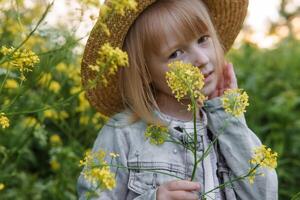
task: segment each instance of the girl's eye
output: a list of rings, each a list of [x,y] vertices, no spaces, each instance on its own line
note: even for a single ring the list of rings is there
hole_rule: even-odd
[[[176,50],[176,51],[172,53],[169,57],[169,59],[174,59],[178,57],[181,53],[184,53],[180,50]]]
[[[202,36],[198,39],[198,43],[201,44],[205,42],[209,39],[210,36],[208,35],[204,35]]]

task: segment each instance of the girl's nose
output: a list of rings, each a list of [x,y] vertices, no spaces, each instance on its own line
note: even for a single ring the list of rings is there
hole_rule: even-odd
[[[198,66],[198,67],[202,66],[202,67],[208,64],[209,62],[209,58],[206,52],[202,49],[198,47],[195,47],[192,52],[192,64],[193,62],[194,66]]]

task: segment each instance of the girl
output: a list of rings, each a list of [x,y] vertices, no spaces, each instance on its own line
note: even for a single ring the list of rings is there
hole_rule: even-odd
[[[129,61],[129,67],[120,69],[117,74],[110,79],[109,88],[99,85],[95,88],[87,90],[87,96],[91,104],[104,114],[112,116],[110,120],[102,129],[94,144],[93,151],[104,150],[108,152],[115,152],[119,154],[118,163],[129,168],[129,170],[116,170],[116,186],[113,190],[101,191],[95,199],[134,199],[149,200],[198,199],[198,192],[206,192],[235,177],[245,174],[249,169],[249,160],[252,155],[252,149],[262,144],[256,136],[247,126],[243,116],[238,121],[226,113],[221,105],[220,97],[227,88],[237,88],[237,82],[232,65],[225,62],[224,53],[229,49],[241,28],[247,10],[248,0],[137,0],[137,11],[127,10],[124,15],[111,15],[106,23],[112,35],[108,36],[100,30],[100,25],[96,24],[87,43],[82,64],[82,76],[84,86],[88,85],[89,79],[94,76],[92,70],[87,66],[95,64],[98,57],[98,50],[104,43],[108,42],[123,49],[128,53]],[[202,91],[208,98],[200,109],[197,118],[197,130],[199,141],[199,153],[203,152],[211,142],[214,137],[220,133],[225,118],[229,119],[223,134],[218,137],[218,143],[198,167],[195,181],[189,181],[192,173],[193,165],[193,157],[187,149],[173,143],[167,142],[159,146],[151,144],[144,134],[148,124],[167,125],[169,134],[173,137],[185,142],[190,142],[183,129],[188,130],[193,128],[192,113],[187,110],[188,98],[178,102],[172,93],[166,82],[165,74],[168,70],[167,64],[176,60],[180,60],[186,63],[191,63],[199,68],[205,77],[205,84]],[[263,171],[265,177],[256,177],[255,184],[250,185],[247,180],[241,180],[233,183],[231,187],[220,189],[206,196],[210,199],[247,199],[268,200],[277,199],[277,177],[275,171]],[[88,191],[96,189],[81,175],[78,181],[78,191],[80,199],[85,199]],[[171,176],[151,171],[133,169],[139,167],[145,169],[157,169],[175,176]]]

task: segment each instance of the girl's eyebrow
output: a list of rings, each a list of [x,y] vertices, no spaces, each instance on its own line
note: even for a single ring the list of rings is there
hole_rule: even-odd
[[[174,43],[174,45],[169,45],[165,48],[161,50],[161,53],[164,55],[168,54],[179,48],[183,47],[183,46],[180,42],[178,43]]]

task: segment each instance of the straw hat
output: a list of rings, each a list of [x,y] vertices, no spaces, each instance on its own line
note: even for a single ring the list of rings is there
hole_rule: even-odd
[[[88,83],[88,80],[95,78],[95,73],[87,66],[96,64],[99,49],[104,43],[109,42],[112,46],[122,48],[125,37],[130,27],[134,21],[149,5],[153,4],[157,0],[135,0],[138,4],[137,11],[132,11],[126,12],[124,16],[118,15],[109,18],[106,23],[112,35],[109,37],[100,30],[99,22],[96,23],[90,35],[86,45],[83,57],[81,69],[82,82],[85,87]],[[206,5],[209,11],[209,13],[220,38],[222,44],[227,52],[233,43],[241,29],[244,20],[247,12],[248,0],[202,0]],[[92,89],[88,89],[86,92],[86,96],[91,104],[98,111],[105,115],[110,116],[124,109],[122,102],[120,93],[116,83],[117,83],[117,75],[110,78],[109,88],[99,85]]]

